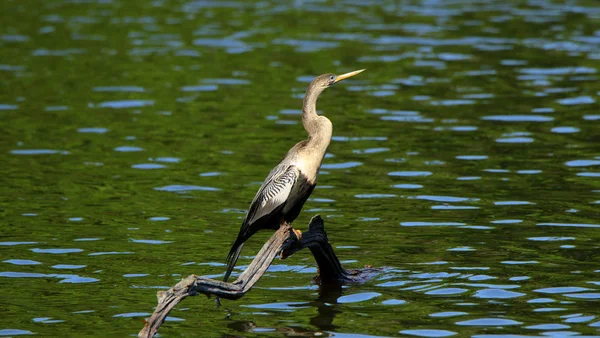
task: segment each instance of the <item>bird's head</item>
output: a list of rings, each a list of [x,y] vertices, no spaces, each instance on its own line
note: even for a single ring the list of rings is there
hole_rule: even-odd
[[[313,80],[313,85],[320,88],[324,89],[330,87],[336,83],[353,76],[358,74],[364,71],[366,69],[362,69],[339,75],[329,74],[324,74],[317,77]]]

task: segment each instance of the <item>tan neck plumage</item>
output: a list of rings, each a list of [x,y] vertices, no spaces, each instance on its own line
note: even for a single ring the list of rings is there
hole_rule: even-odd
[[[319,95],[325,88],[323,87],[319,88],[313,84],[308,89],[303,104],[302,121],[305,129],[309,135],[303,153],[301,160],[303,168],[309,175],[315,178],[332,137],[332,124],[330,120],[323,116],[318,115],[316,109],[316,102]]]

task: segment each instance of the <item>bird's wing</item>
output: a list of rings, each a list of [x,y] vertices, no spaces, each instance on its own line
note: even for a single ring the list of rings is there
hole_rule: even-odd
[[[285,202],[288,198],[292,189],[300,174],[298,168],[292,165],[286,164],[280,164],[273,169],[267,177],[252,202],[250,209],[246,218],[246,224],[251,224],[262,217],[270,213]]]
[[[286,164],[280,164],[272,170],[255,196],[237,237],[227,257],[227,270],[224,279],[226,282],[236,262],[240,255],[244,242],[260,229],[256,228],[252,228],[253,223],[262,217],[269,214],[285,203],[289,196],[292,189],[300,174],[298,168],[292,165]]]

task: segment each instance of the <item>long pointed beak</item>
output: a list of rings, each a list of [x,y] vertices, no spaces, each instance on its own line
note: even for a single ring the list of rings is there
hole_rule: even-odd
[[[337,76],[334,82],[335,83],[336,83],[343,80],[358,74],[362,72],[367,69],[360,69],[362,70],[358,70],[347,73],[340,75]]]

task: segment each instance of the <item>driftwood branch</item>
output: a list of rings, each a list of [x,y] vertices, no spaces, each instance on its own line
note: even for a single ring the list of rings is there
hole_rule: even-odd
[[[279,252],[283,260],[303,248],[309,248],[318,263],[319,272],[314,279],[318,284],[341,285],[349,283],[363,283],[382,270],[369,267],[363,269],[347,270],[343,268],[329,243],[325,232],[323,219],[318,215],[311,219],[309,226],[309,231],[304,233],[301,240],[296,237],[290,225],[281,226],[263,246],[252,262],[240,276],[233,283],[228,283],[195,275],[190,275],[168,290],[157,292],[158,304],[154,312],[138,335],[140,337],[153,337],[172,309],[180,302],[189,296],[195,296],[201,293],[227,299],[238,299],[245,295],[264,274]]]
[[[314,279],[317,284],[329,284],[340,285],[354,283],[364,283],[378,273],[382,271],[382,269],[369,266],[361,269],[355,269],[347,270],[343,268],[333,249],[328,240],[324,227],[324,221],[318,214],[311,219],[309,226],[309,231],[304,233],[301,240],[296,242],[289,240],[284,244],[281,254],[281,258],[284,259],[298,251],[305,248],[309,248],[317,263],[318,267],[318,272]]]

